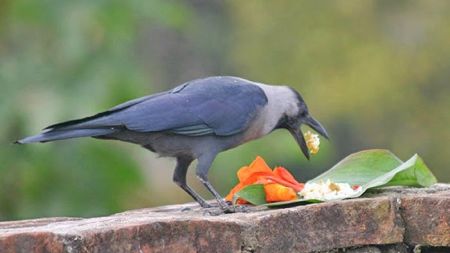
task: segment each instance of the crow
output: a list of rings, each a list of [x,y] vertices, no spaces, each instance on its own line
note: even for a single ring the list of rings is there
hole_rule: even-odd
[[[162,156],[175,157],[177,162],[173,176],[173,181],[193,198],[202,207],[206,208],[211,206],[186,183],[186,174],[189,166],[196,158],[198,162],[196,170],[197,177],[201,182],[214,196],[222,210],[231,210],[229,206],[208,181],[208,172],[215,158],[219,153],[264,136],[278,129],[286,129],[291,133],[305,156],[309,159],[309,152],[303,135],[300,129],[300,124],[306,124],[323,136],[329,138],[325,128],[309,114],[307,105],[297,91],[287,86],[274,86],[229,76],[213,76],[187,82],[167,91],[131,100],[92,116],[68,121],[48,126],[39,134],[15,141],[19,144],[53,141],[72,138],[85,137],[118,140],[137,144]]]

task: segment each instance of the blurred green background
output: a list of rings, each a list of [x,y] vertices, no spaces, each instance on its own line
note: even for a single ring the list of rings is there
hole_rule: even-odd
[[[263,156],[271,166],[282,165],[294,172],[299,179],[306,180],[329,168],[345,156],[361,149],[388,148],[404,160],[417,152],[421,155],[441,182],[449,182],[450,132],[450,1],[349,1],[219,1],[197,0],[188,1],[50,0],[0,0],[0,143],[0,220],[17,219],[48,216],[99,216],[130,209],[192,201],[189,197],[171,181],[175,161],[165,158],[157,159],[156,155],[139,147],[124,143],[86,139],[20,146],[11,144],[15,139],[36,133],[49,124],[96,113],[129,99],[168,89],[191,79],[213,75],[234,75],[266,83],[291,85],[302,93],[312,113],[329,130],[331,142],[324,141],[320,153],[308,163],[288,133],[281,129],[262,139],[223,153],[217,158],[210,173],[211,182],[224,196],[236,181],[235,172],[239,167],[252,161],[257,154]],[[187,180],[206,197],[212,198],[197,182],[192,168]]]

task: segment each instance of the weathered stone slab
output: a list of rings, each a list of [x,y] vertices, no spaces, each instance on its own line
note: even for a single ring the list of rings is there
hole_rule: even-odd
[[[106,217],[84,219],[72,218],[56,218],[6,222],[0,222],[0,253],[24,252],[28,253],[79,252],[257,252],[305,252],[326,251],[341,248],[380,249],[380,252],[392,252],[381,250],[388,245],[421,245],[450,247],[449,211],[450,207],[450,186],[441,184],[427,189],[392,188],[364,198],[293,207],[284,209],[264,210],[253,207],[249,213],[239,213],[214,216],[192,204],[170,206],[130,211]]]
[[[386,197],[381,198],[349,200],[319,204],[266,212],[262,215],[255,215],[256,225],[256,244],[255,249],[259,252],[306,252],[373,244],[389,244],[402,242],[404,230],[400,217],[396,211],[397,207],[393,199]]]
[[[64,221],[51,223],[41,226],[22,226],[10,229],[11,223],[5,229],[0,222],[0,252],[116,252],[215,252],[217,248],[224,249],[220,252],[239,252],[242,243],[240,238],[242,225],[232,219],[227,219],[223,216],[212,217],[203,215],[199,210],[183,212],[178,208],[173,212],[162,212],[158,209],[147,209],[105,217],[85,219],[73,221]]]
[[[439,246],[445,246],[450,247],[450,191],[439,194],[428,195],[424,194],[422,195],[406,196],[401,198],[401,211],[406,225],[405,242],[414,245],[418,244],[422,245]]]

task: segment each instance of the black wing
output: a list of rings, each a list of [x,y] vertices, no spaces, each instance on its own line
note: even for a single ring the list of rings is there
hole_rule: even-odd
[[[260,108],[267,104],[267,98],[261,88],[247,80],[231,77],[211,77],[196,80],[183,84],[167,92],[130,101],[115,107],[108,111],[86,118],[50,126],[49,128],[55,128],[62,127],[67,129],[115,127],[124,127],[132,131],[145,132],[157,132],[162,131],[191,136],[214,134],[221,136],[233,135],[246,129],[251,121],[257,114]]]

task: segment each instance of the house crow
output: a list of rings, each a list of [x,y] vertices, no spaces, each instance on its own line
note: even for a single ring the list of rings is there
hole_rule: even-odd
[[[189,81],[170,90],[129,101],[92,116],[68,121],[52,125],[46,128],[39,134],[22,139],[15,142],[20,144],[40,142],[46,142],[79,137],[93,137],[99,139],[110,139],[134,143],[162,156],[174,157],[177,161],[172,180],[203,207],[210,207],[208,203],[187,184],[186,175],[189,165],[197,158],[196,175],[201,182],[214,196],[223,210],[230,210],[230,207],[208,181],[208,172],[216,156],[221,152],[266,135],[277,129],[287,129],[295,139],[304,155],[309,159],[309,152],[300,128],[300,124],[306,124],[323,136],[328,138],[328,134],[322,125],[309,114],[307,106],[299,93],[290,87],[268,85],[236,77],[218,76]]]

